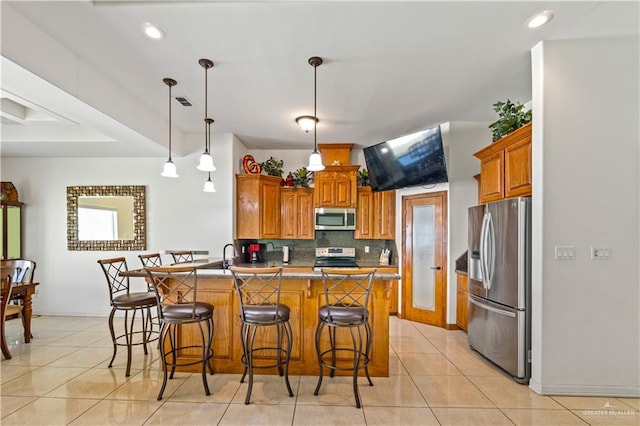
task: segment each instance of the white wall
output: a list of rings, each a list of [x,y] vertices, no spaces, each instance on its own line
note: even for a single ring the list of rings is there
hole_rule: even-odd
[[[640,396],[640,278],[639,149],[639,38],[612,38],[593,40],[550,41],[537,45],[533,51],[533,177],[534,181],[533,204],[534,233],[533,250],[533,355],[531,388],[545,394],[564,394]],[[554,259],[554,247],[560,245],[575,246],[575,260],[559,261]],[[612,257],[609,261],[590,259],[590,246],[611,248]]]
[[[142,185],[146,186],[147,214],[147,252],[171,249],[195,249],[208,250],[213,257],[221,256],[224,243],[233,241],[233,213],[234,197],[232,147],[234,140],[233,135],[217,135],[212,142],[217,170],[211,174],[217,190],[214,194],[201,192],[207,175],[195,169],[199,154],[182,158],[173,157],[180,177],[175,180],[159,176],[166,158],[1,158],[2,181],[11,181],[18,188],[20,200],[26,204],[24,211],[24,237],[23,256],[37,261],[36,279],[41,282],[34,300],[34,313],[60,315],[106,315],[109,309],[106,282],[96,261],[101,258],[126,256],[130,269],[139,268],[138,251],[110,252],[80,251],[67,251],[66,230],[66,187],[78,185]]]

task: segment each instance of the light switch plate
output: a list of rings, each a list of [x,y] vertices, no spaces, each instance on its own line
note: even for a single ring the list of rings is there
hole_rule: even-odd
[[[592,245],[591,250],[591,259],[594,260],[610,260],[611,258],[611,249],[608,247],[593,247]]]
[[[555,246],[555,259],[558,260],[574,260],[575,258],[575,246]]]

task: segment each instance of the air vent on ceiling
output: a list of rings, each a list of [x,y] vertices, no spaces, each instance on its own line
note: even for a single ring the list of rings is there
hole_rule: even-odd
[[[181,104],[186,107],[193,106],[186,96],[175,96],[175,99]]]

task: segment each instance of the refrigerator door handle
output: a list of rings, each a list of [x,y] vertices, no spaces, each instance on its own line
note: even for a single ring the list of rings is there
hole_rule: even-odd
[[[515,318],[516,314],[512,312],[503,310],[481,303],[477,301],[471,297],[469,297],[469,302],[485,310],[493,312],[501,315],[510,317]]]
[[[487,218],[486,247],[486,273],[487,289],[490,289],[493,277],[494,268],[495,260],[495,231],[492,217],[490,212],[487,213],[488,219]]]
[[[487,282],[486,259],[486,234],[487,220],[488,218],[487,213],[484,213],[481,229],[479,245],[480,269],[483,286],[486,290],[487,286]]]

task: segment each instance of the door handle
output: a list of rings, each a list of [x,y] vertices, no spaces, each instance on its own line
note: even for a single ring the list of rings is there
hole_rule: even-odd
[[[435,270],[439,270],[443,269],[439,266],[435,266],[437,267],[430,267],[430,269]]]

